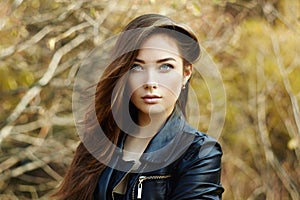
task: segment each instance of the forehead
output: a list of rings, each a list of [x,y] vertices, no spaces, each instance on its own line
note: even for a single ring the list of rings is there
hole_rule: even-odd
[[[181,56],[179,50],[176,40],[169,36],[164,34],[155,34],[146,39],[142,44],[139,50],[139,52],[137,58],[144,60],[151,60],[160,59],[167,56],[170,57],[170,56],[175,58],[179,60]]]

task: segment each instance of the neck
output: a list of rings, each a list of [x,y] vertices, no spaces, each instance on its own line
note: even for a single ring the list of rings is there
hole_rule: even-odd
[[[151,137],[152,138],[161,128],[168,118],[172,112],[168,112],[170,113],[166,113],[152,114],[151,115],[143,113],[139,113],[138,118],[138,122],[140,127],[136,135],[138,137],[143,138],[147,138]]]

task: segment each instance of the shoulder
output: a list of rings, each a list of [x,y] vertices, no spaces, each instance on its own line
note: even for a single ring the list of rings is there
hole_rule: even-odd
[[[203,177],[206,181],[215,180],[219,180],[220,173],[221,169],[221,159],[223,154],[221,146],[217,140],[211,137],[206,134],[199,131],[192,132],[194,135],[194,140],[186,150],[184,154],[179,158],[175,164],[174,170],[176,174],[183,176],[192,174],[193,177],[198,177],[199,180],[203,180],[197,176]],[[187,133],[188,135],[192,133]]]
[[[201,132],[187,124],[186,124],[184,129],[184,133],[188,135],[192,135],[194,136],[194,140],[193,141],[185,153],[183,159],[186,160],[194,159],[199,160],[206,159],[214,157],[217,159],[217,158],[221,158],[222,154],[223,154],[221,146],[219,142],[214,138],[210,136],[209,136],[205,133]]]
[[[172,173],[177,175],[173,180],[174,184],[174,189],[170,199],[221,199],[222,194],[224,190],[221,184],[221,164],[222,150],[220,144],[213,138],[203,133],[196,130],[185,132],[185,134],[190,135],[194,135],[193,141],[182,157],[178,160],[172,168]]]

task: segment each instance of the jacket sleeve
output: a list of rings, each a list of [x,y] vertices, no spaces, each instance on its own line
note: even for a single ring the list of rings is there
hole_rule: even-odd
[[[192,199],[210,200],[221,199],[222,194],[224,190],[220,183],[221,169],[221,163],[222,151],[220,145],[212,138],[209,137],[204,139],[204,142],[200,145],[195,145],[188,150],[188,152],[180,163],[175,170],[174,175],[175,176],[173,188],[169,199],[176,199],[180,200],[187,199],[191,200]]]

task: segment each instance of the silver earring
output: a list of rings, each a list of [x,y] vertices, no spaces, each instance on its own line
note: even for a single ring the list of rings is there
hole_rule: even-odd
[[[182,90],[184,90],[186,88],[186,84],[183,84],[182,86]]]

